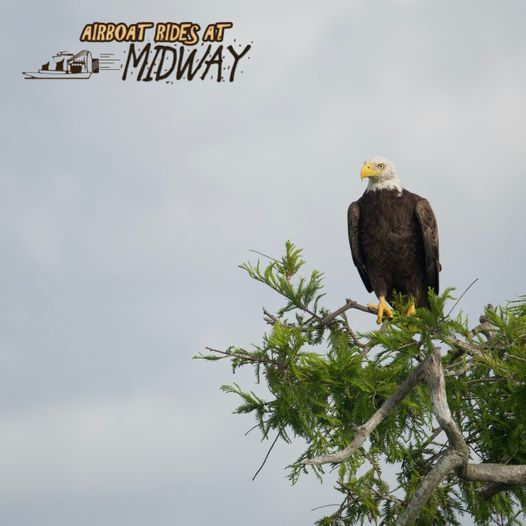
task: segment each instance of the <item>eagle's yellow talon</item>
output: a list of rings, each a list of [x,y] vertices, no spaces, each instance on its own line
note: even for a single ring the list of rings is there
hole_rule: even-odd
[[[414,303],[411,303],[411,304],[408,308],[406,312],[407,317],[408,316],[412,316],[416,315],[416,309]]]
[[[368,304],[368,308],[373,312],[377,312],[377,324],[380,325],[382,324],[384,316],[390,319],[393,318],[393,312],[388,305],[384,297],[380,296],[378,305]]]

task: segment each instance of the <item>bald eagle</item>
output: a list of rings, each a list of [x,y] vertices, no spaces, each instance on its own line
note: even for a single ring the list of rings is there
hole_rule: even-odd
[[[374,291],[379,301],[378,305],[369,305],[377,314],[377,323],[382,323],[384,315],[390,318],[394,315],[387,302],[392,300],[396,291],[405,295],[411,300],[408,314],[415,314],[415,307],[429,307],[427,292],[429,287],[439,293],[439,271],[440,273],[438,231],[435,216],[429,202],[425,199],[404,189],[392,162],[380,157],[373,157],[365,162],[361,171],[361,180],[368,178],[368,185],[362,197],[350,205],[348,211],[348,232],[353,261],[368,292]]]

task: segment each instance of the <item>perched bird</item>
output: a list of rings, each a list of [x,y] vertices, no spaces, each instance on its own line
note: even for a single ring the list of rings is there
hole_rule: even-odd
[[[441,268],[439,261],[439,244],[437,224],[432,208],[427,200],[404,189],[395,168],[389,160],[379,157],[373,157],[365,162],[361,171],[361,180],[368,178],[368,185],[362,197],[350,205],[348,211],[348,232],[353,261],[358,270],[366,289],[370,292],[374,291],[379,301],[378,305],[369,305],[369,308],[377,312],[377,323],[381,324],[385,315],[392,319],[393,313],[387,302],[392,300],[395,292],[401,293],[409,297],[411,302],[407,314],[415,314],[415,307],[428,307],[428,287],[439,293],[439,272]]]

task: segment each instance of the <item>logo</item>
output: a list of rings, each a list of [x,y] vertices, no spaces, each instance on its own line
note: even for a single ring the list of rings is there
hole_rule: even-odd
[[[86,49],[77,52],[59,51],[35,71],[23,72],[24,78],[34,80],[50,79],[55,80],[88,80],[103,72],[120,72],[121,81],[164,82],[172,85],[174,81],[213,80],[220,82],[233,82],[243,70],[239,67],[241,62],[250,59],[249,53],[253,43],[246,44],[227,39],[227,32],[233,28],[233,22],[218,22],[206,25],[203,31],[200,24],[193,22],[164,22],[160,23],[146,22],[131,23],[94,22],[83,26],[79,39],[83,48],[87,42],[92,46],[106,46],[121,47],[120,51],[115,49],[97,52]]]
[[[94,58],[89,50],[83,50],[77,53],[72,53],[68,51],[61,51],[54,55],[51,60],[45,63],[36,72],[23,72],[25,79],[89,79],[93,73],[97,73],[101,70],[120,70],[113,67],[118,60],[114,58],[114,53],[105,53],[101,54],[100,58]]]

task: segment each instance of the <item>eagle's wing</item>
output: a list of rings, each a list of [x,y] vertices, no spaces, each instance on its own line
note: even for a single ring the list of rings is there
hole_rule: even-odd
[[[348,213],[348,232],[349,240],[353,261],[358,270],[364,284],[368,292],[372,292],[373,289],[371,285],[369,275],[364,260],[359,237],[359,232],[360,210],[358,202],[354,202],[349,206]]]
[[[439,260],[439,241],[437,224],[436,219],[430,204],[426,199],[422,198],[416,203],[416,216],[421,230],[425,253],[427,286],[432,287],[437,295],[439,291],[439,274],[441,267]]]

